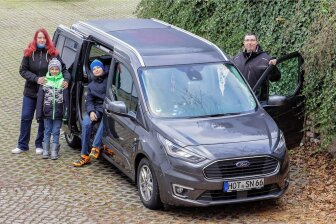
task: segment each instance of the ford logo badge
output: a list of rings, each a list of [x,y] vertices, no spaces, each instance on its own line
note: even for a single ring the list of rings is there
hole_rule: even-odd
[[[242,161],[238,161],[235,165],[237,165],[235,166],[240,168],[249,167],[250,166],[250,162],[246,160]]]

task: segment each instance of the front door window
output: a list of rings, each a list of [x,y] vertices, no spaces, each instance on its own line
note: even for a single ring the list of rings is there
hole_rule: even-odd
[[[298,58],[296,57],[291,59],[290,59],[283,62],[277,65],[277,67],[279,70],[282,76],[280,80],[275,82],[270,82],[269,94],[270,96],[274,95],[289,96],[294,95],[299,83],[298,77],[299,79],[298,70],[299,65]]]
[[[116,66],[113,83],[112,89],[113,89],[115,101],[116,100],[125,102],[126,105],[128,109],[128,113],[136,114],[138,101],[138,95],[136,91],[132,77],[130,72],[122,63],[118,62]]]

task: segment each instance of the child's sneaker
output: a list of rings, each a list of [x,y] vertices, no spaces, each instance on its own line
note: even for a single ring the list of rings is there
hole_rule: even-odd
[[[93,159],[97,159],[99,157],[100,153],[100,149],[96,147],[94,147],[91,149],[91,153],[89,155],[90,158]]]
[[[86,155],[81,155],[81,159],[80,159],[72,164],[76,167],[81,167],[85,165],[85,164],[89,164],[90,162],[90,157]]]

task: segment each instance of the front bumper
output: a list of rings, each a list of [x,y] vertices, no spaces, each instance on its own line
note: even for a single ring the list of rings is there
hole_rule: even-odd
[[[171,168],[159,174],[159,178],[160,196],[163,203],[180,206],[206,206],[228,204],[262,200],[279,198],[285,193],[289,185],[289,165],[288,160],[281,164],[279,172],[271,176],[264,176],[264,187],[259,189],[254,189],[241,191],[227,192],[223,191],[224,180],[207,180],[197,169],[192,173],[188,173]],[[230,181],[240,180],[244,180],[244,177],[238,178],[230,178]],[[178,193],[176,186],[181,188]],[[253,179],[258,177],[249,178],[247,179]],[[196,173],[201,175],[195,175]]]

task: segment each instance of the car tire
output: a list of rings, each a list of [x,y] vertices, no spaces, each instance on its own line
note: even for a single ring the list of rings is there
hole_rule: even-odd
[[[73,148],[77,148],[81,147],[81,139],[77,136],[73,134],[64,133],[66,141],[69,146]]]
[[[137,174],[137,187],[139,194],[141,200],[145,207],[154,210],[160,209],[164,206],[163,205],[161,201],[159,193],[159,189],[156,176],[152,167],[148,159],[147,158],[143,158],[140,162],[138,167]]]

